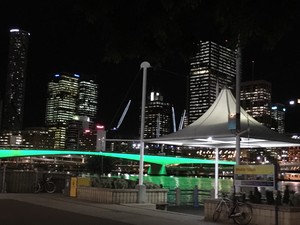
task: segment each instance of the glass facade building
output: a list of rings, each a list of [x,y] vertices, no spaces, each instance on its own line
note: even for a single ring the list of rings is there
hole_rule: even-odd
[[[98,95],[98,88],[97,84],[95,84],[93,80],[88,80],[90,81],[81,81],[79,84],[78,106],[78,112],[77,110],[79,116],[86,116],[90,118],[90,120],[94,122],[96,118],[97,111]]]
[[[97,114],[97,107],[98,87],[92,80],[88,81],[82,81],[80,76],[78,74],[62,73],[54,75],[48,85],[48,92],[46,110],[46,124],[50,131],[54,132],[54,149],[64,149],[71,146],[72,142],[72,149],[78,148],[81,135],[85,126],[81,125],[76,127],[75,131],[76,135],[74,137],[74,130],[72,125],[72,121],[76,121],[81,124],[82,120],[73,119],[76,117],[86,118],[85,121],[91,122],[90,118],[94,119]]]
[[[214,102],[218,94],[220,89],[226,86],[231,89],[234,88],[236,72],[236,51],[227,48],[210,41],[200,41],[197,46],[197,52],[195,56],[191,58],[189,78],[188,79],[188,104],[187,108],[188,124],[190,124],[196,120],[204,114]]]
[[[79,75],[63,73],[54,75],[53,79],[49,82],[48,87],[48,92],[46,110],[46,124],[49,128],[49,132],[50,131],[54,133],[54,149],[64,149],[65,147],[67,121],[71,120],[76,113],[77,100],[78,96],[79,84]]]
[[[154,92],[154,91],[150,93],[150,98],[149,98],[145,107],[145,124],[144,137],[147,138],[154,138],[162,136],[171,133],[172,122],[172,114],[171,107],[170,103],[168,103],[163,101],[163,96],[161,96],[159,92]]]
[[[28,46],[29,38],[30,34],[25,31],[17,29],[11,29],[10,32],[9,53],[8,64],[8,69],[6,81],[5,94],[3,109],[2,122],[2,130],[13,130],[11,131],[21,130],[23,125],[24,104],[25,98],[25,90],[26,70],[27,64]]]
[[[243,82],[241,84],[241,96],[240,94],[241,107],[250,115],[256,120],[261,123],[265,125],[267,127],[271,128],[271,83],[263,80],[253,80],[255,81],[251,81]]]
[[[285,133],[285,117],[286,109],[284,105],[279,103],[275,103],[277,104],[272,104],[272,109],[271,114],[272,120],[276,121],[275,122],[274,125],[272,122],[271,126],[272,125],[271,129],[283,134]]]

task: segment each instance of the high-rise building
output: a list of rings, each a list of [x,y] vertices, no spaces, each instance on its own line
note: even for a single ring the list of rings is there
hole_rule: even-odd
[[[90,118],[90,120],[94,122],[96,118],[97,111],[98,97],[98,85],[94,83],[93,79],[88,81],[80,81],[79,86],[78,106],[78,108],[77,112],[79,116],[86,116]]]
[[[85,138],[88,136],[92,133],[95,135],[95,129],[93,129],[94,125],[89,119],[89,117],[85,116],[79,116],[75,115],[72,119],[67,121],[66,138],[66,142],[65,140],[66,145],[66,149],[73,150],[83,150],[82,146],[91,146],[86,143],[86,141],[91,141]],[[94,138],[94,148],[90,148],[90,150],[95,150],[96,142],[96,138],[95,136]]]
[[[300,132],[300,123],[299,119],[300,109],[300,98],[292,98],[294,99],[289,99],[287,103],[285,104],[286,108],[285,115],[285,133],[294,134],[299,134]]]
[[[50,131],[54,132],[54,149],[65,149],[66,147],[77,150],[80,145],[80,137],[82,134],[85,127],[85,122],[89,124],[87,127],[89,127],[91,122],[90,118],[95,118],[97,113],[97,101],[98,87],[92,80],[88,81],[82,81],[80,76],[77,74],[63,73],[55,75],[48,85],[48,93],[46,111],[46,124]],[[73,119],[76,117],[85,118],[84,120],[80,119]]]
[[[236,52],[230,49],[210,41],[201,41],[197,46],[197,51],[196,56],[192,57],[190,65],[190,71],[188,81],[188,105],[187,109],[188,123],[189,125],[203,115],[214,102],[220,89],[226,86],[230,89],[234,89],[236,70]]]
[[[241,92],[240,96],[241,106],[246,112],[259,122],[270,128],[271,128],[271,83],[264,80],[255,80],[251,81],[243,82],[241,84]]]
[[[171,107],[170,103],[168,103],[163,101],[163,96],[161,96],[159,92],[156,92],[152,91],[148,100],[145,106],[145,124],[144,137],[147,138],[154,138],[162,136],[171,133],[172,122],[172,116]]]
[[[17,29],[11,29],[10,32],[9,55],[8,64],[8,69],[6,81],[5,94],[3,109],[2,124],[2,130],[21,130],[23,125],[24,104],[25,96],[25,88],[26,72],[27,62],[28,46],[29,38],[30,34],[25,31]]]
[[[284,105],[279,103],[275,103],[277,104],[272,104],[272,108],[271,115],[272,121],[276,122],[275,123],[271,123],[271,129],[276,131],[279,133],[285,133],[285,117],[286,109]]]
[[[77,102],[79,87],[79,75],[75,74],[62,73],[54,75],[53,79],[49,82],[48,87],[48,92],[46,110],[46,124],[53,133],[54,131],[54,149],[64,149],[65,147],[67,121],[72,119],[74,115],[76,115],[77,106]]]

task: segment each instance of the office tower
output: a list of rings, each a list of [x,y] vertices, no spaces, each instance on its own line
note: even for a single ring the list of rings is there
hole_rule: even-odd
[[[171,106],[170,103],[163,102],[163,96],[161,96],[159,92],[156,92],[152,91],[148,100],[145,106],[145,124],[144,137],[147,138],[154,138],[162,136],[171,133],[172,129],[172,118]]]
[[[79,86],[78,106],[77,114],[80,116],[86,116],[90,118],[90,120],[94,122],[96,118],[97,111],[98,97],[98,88],[97,84],[95,84],[93,80],[88,80],[90,81],[80,81]]]
[[[197,46],[197,55],[191,58],[190,69],[188,80],[188,106],[187,108],[188,124],[190,124],[202,116],[213,103],[218,95],[219,90],[225,86],[231,89],[233,89],[235,85],[236,65],[236,51],[227,48],[210,41],[201,41]]]
[[[94,136],[95,136],[95,129],[93,129],[93,124],[89,119],[89,117],[85,116],[79,116],[75,115],[72,119],[67,121],[66,138],[66,149],[71,150],[83,150],[82,146],[90,146],[92,145],[85,143],[91,141],[86,138],[89,137],[93,132]],[[96,137],[94,137],[93,147],[88,150],[95,150],[96,142]]]
[[[279,133],[285,133],[285,117],[286,109],[284,105],[279,103],[274,103],[276,104],[272,104],[272,108],[271,115],[272,121],[274,121],[274,123],[271,123],[271,129],[276,131]]]
[[[28,45],[29,39],[29,33],[25,31],[16,29],[11,29],[10,32],[9,53],[8,64],[8,69],[6,81],[5,94],[3,109],[2,124],[2,130],[22,130],[24,109],[25,89],[26,71],[27,63]]]
[[[50,131],[54,132],[54,149],[64,149],[65,147],[67,123],[68,120],[72,120],[73,116],[76,115],[77,106],[77,102],[79,87],[79,75],[75,74],[61,73],[63,74],[56,74],[48,84],[48,92],[46,110],[46,124],[49,128]]]
[[[240,94],[241,107],[250,115],[259,122],[270,128],[271,126],[271,83],[263,80],[253,80],[255,81],[242,82],[241,85],[241,96]]]
[[[285,133],[294,134],[299,134],[300,132],[300,122],[299,118],[300,112],[300,98],[295,98],[288,100],[288,104],[284,105],[286,106],[285,119]]]
[[[46,124],[50,131],[54,132],[54,149],[63,149],[67,148],[74,149],[79,149],[80,145],[80,138],[85,130],[89,129],[92,123],[91,118],[95,119],[97,112],[97,103],[98,87],[92,80],[84,82],[78,74],[62,73],[54,75],[48,85],[48,93],[46,111]]]

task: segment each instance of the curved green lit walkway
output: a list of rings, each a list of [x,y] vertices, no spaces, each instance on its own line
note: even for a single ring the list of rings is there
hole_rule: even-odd
[[[140,155],[138,154],[112,153],[114,152],[102,152],[80,151],[56,150],[12,150],[2,149],[0,152],[0,158],[17,157],[35,156],[66,155],[80,155],[101,156],[119,158],[138,161],[140,160]],[[144,161],[153,165],[150,169],[148,172],[150,174],[166,174],[165,166],[172,164],[214,164],[217,162],[214,160],[192,158],[175,157],[167,156],[144,155]],[[236,163],[232,161],[225,161],[219,160],[217,164],[224,165],[235,165]],[[154,165],[161,165],[158,167]]]
[[[138,154],[112,153],[114,152],[102,152],[80,151],[56,150],[8,150],[4,149],[0,151],[0,158],[17,157],[35,156],[58,155],[80,155],[101,156],[119,158],[140,161],[140,155]],[[165,165],[174,164],[216,164],[215,160],[200,159],[194,158],[173,157],[167,156],[144,155],[144,161],[150,163]],[[235,162],[231,161],[225,161],[219,160],[219,165],[235,165]]]

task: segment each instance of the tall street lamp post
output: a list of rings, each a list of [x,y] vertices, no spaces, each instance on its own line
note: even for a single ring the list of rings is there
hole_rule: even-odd
[[[143,185],[144,157],[144,135],[145,115],[145,111],[146,91],[146,87],[147,73],[147,69],[151,67],[149,63],[147,62],[143,62],[140,66],[143,70],[143,76],[142,95],[141,114],[141,120],[140,139],[140,152],[139,171],[139,182],[137,186],[138,192],[138,203],[145,203],[147,199],[146,198],[146,188],[144,184]]]

